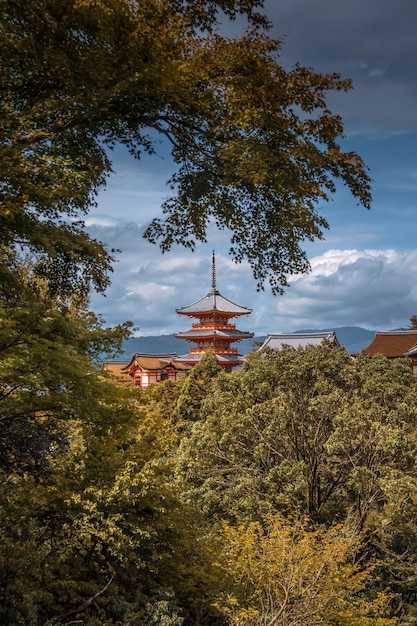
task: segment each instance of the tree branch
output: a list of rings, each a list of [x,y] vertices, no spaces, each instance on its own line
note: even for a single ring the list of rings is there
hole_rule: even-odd
[[[56,616],[50,620],[49,624],[54,624],[71,615],[85,611],[88,607],[94,607],[97,611],[98,607],[95,601],[98,597],[102,595],[109,587],[113,580],[114,576],[112,576],[103,588],[80,605],[72,609],[70,609]],[[76,623],[80,623],[78,622],[71,622],[71,624]]]

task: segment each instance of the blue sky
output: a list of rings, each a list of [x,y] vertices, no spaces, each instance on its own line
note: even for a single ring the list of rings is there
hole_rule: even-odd
[[[287,69],[297,61],[320,72],[337,72],[353,81],[353,91],[334,95],[328,100],[331,110],[342,115],[347,136],[345,147],[360,154],[369,167],[372,179],[373,201],[371,211],[362,209],[343,187],[321,211],[331,225],[324,241],[304,245],[313,270],[308,275],[292,277],[284,296],[273,296],[268,289],[258,294],[250,269],[246,264],[236,265],[228,255],[228,241],[225,233],[210,229],[207,244],[198,246],[195,253],[178,247],[163,256],[158,247],[143,240],[142,234],[150,220],[160,214],[160,206],[169,193],[166,183],[173,166],[161,145],[160,154],[136,162],[120,149],[114,152],[114,173],[85,222],[89,232],[112,247],[121,249],[106,297],[93,295],[90,307],[111,325],[129,320],[139,327],[138,335],[170,334],[188,328],[186,318],[177,315],[175,309],[189,304],[206,294],[211,285],[211,249],[216,251],[217,285],[222,294],[237,303],[252,309],[251,316],[241,320],[240,328],[262,335],[271,332],[288,332],[308,328],[335,328],[352,324],[376,331],[406,327],[411,316],[417,313],[417,35],[417,0],[268,0],[264,6],[274,25],[270,36],[285,38],[280,60]]]

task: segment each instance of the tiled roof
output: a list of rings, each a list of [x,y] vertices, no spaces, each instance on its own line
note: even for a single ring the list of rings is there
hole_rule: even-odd
[[[119,380],[127,382],[131,382],[131,378],[125,370],[125,369],[128,364],[126,361],[114,361],[110,360],[104,362],[104,369],[114,376],[116,376]]]
[[[229,343],[231,340],[238,341],[242,339],[249,339],[253,337],[253,333],[236,330],[228,330],[204,328],[205,329],[193,329],[174,334],[176,338],[194,341],[198,341],[200,339],[206,339],[212,337],[217,337],[220,339],[225,338]]]
[[[245,361],[245,357],[241,355],[237,354],[220,354],[216,353],[216,357],[219,363],[220,364],[224,363],[239,364],[243,364]],[[179,356],[178,359],[185,363],[192,363],[194,364],[199,362],[205,353],[204,352],[200,353],[190,353],[183,355]]]
[[[364,350],[365,354],[372,355],[381,354],[387,357],[392,358],[407,356],[412,356],[411,351],[415,353],[413,349],[417,347],[417,330],[408,330],[404,331],[377,331],[373,341]]]
[[[155,354],[135,353],[130,362],[123,368],[127,371],[133,367],[139,367],[144,370],[149,371],[156,371],[166,369],[170,367],[172,368],[181,370],[186,369],[182,363],[177,360],[178,358],[176,354]]]
[[[252,310],[238,305],[232,302],[220,294],[217,290],[212,288],[208,294],[191,305],[176,309],[177,314],[196,316],[201,313],[219,312],[224,313],[229,313],[230,318],[231,317],[250,314]]]
[[[336,345],[340,345],[334,331],[329,332],[306,333],[276,334],[268,334],[263,344],[258,351],[264,350],[267,348],[275,350],[281,350],[285,344],[286,345],[296,348],[303,347],[303,348],[309,345],[320,345],[324,340],[328,340]]]

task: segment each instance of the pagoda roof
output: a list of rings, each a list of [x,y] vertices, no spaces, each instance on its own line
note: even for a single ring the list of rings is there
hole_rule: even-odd
[[[407,356],[414,356],[417,351],[417,330],[404,330],[400,331],[377,331],[373,340],[364,350],[365,353],[371,356],[378,354],[384,355],[389,358],[393,358]]]
[[[264,342],[258,351],[262,351],[266,349],[280,350],[285,346],[289,346],[295,348],[303,347],[304,348],[310,345],[319,345],[326,340],[338,346],[340,345],[334,331],[325,332],[305,333],[275,334],[268,334]]]
[[[206,316],[219,314],[224,317],[232,317],[251,314],[252,310],[245,307],[240,306],[226,298],[216,289],[216,278],[215,255],[213,250],[212,257],[212,275],[211,288],[207,295],[191,304],[175,310],[179,314],[193,316],[193,317]]]
[[[176,338],[193,341],[197,341],[200,339],[215,337],[219,339],[223,339],[229,342],[232,341],[238,341],[244,339],[249,339],[253,337],[253,333],[241,331],[233,329],[215,329],[206,328],[202,329],[192,329],[187,331],[179,332],[174,335]]]
[[[228,354],[216,353],[215,355],[220,365],[228,365],[232,367],[234,365],[242,365],[245,361],[245,357],[239,354]],[[205,351],[200,353],[188,353],[184,355],[179,356],[178,358],[181,362],[189,364],[195,364],[199,362],[204,355]]]
[[[175,310],[179,314],[188,315],[197,317],[201,314],[215,314],[216,312],[224,314],[231,317],[250,314],[252,310],[236,304],[226,298],[216,289],[212,288],[207,295],[188,306],[183,307]]]

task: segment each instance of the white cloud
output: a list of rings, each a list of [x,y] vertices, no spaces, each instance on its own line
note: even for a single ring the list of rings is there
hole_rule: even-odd
[[[93,214],[84,219],[85,226],[88,228],[95,227],[100,227],[104,228],[115,227],[118,225],[118,221],[114,218],[112,218],[107,215],[95,215]]]
[[[410,317],[417,312],[417,290],[414,278],[417,272],[417,251],[401,253],[393,249],[330,249],[311,258],[311,274],[292,276],[291,285],[283,296],[272,296],[269,290],[258,293],[248,264],[236,265],[227,255],[225,246],[216,249],[216,265],[217,287],[226,298],[254,310],[250,316],[238,320],[238,327],[262,335],[268,332],[290,332],[305,328],[328,328],[351,325],[380,330],[406,326]],[[143,240],[141,228],[132,224],[113,227],[93,226],[89,229],[92,235],[124,250],[114,268],[112,283],[106,297],[92,296],[92,308],[112,325],[131,319],[139,328],[142,335],[170,334],[188,328],[192,321],[177,314],[176,309],[192,303],[205,295],[211,287],[211,257],[212,247],[207,244],[198,247],[195,254],[179,247],[164,255],[154,246]]]
[[[324,255],[311,259],[312,271],[310,275],[300,277],[274,307],[280,328],[290,329],[335,327],[347,325],[357,325],[380,330],[404,326],[417,309],[417,294],[414,285],[414,277],[417,270],[417,252],[401,254],[393,250],[329,250]]]

